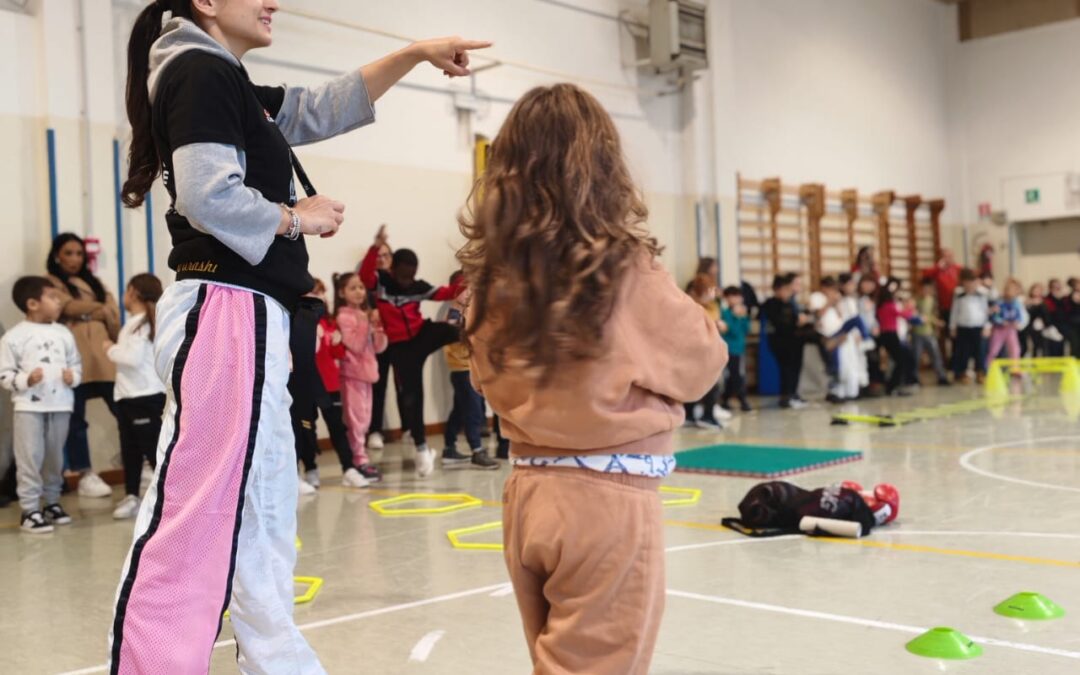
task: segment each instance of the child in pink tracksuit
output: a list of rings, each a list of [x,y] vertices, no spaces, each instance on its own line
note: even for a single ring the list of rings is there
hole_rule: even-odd
[[[991,303],[990,320],[992,327],[986,361],[986,368],[989,369],[990,365],[1004,348],[1009,359],[1019,359],[1021,354],[1019,338],[1019,331],[1025,327],[1029,319],[1023,298],[1023,288],[1016,279],[1010,278],[1007,282],[1001,299]]]
[[[344,415],[355,466],[371,465],[366,450],[366,435],[371,422],[373,394],[372,385],[379,380],[379,371],[376,356],[387,348],[388,342],[377,312],[369,311],[367,290],[356,273],[347,273],[334,276],[335,297],[334,302],[335,316],[345,349],[345,355],[340,364],[341,390]]]

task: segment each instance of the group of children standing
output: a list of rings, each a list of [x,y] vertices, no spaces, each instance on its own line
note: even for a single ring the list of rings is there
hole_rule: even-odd
[[[685,403],[686,425],[714,429],[722,427],[716,413],[726,418],[730,415],[732,399],[738,401],[741,411],[748,412],[752,409],[747,397],[745,353],[747,337],[750,330],[749,313],[740,288],[733,286],[725,288],[718,294],[715,271],[707,269],[715,263],[710,259],[704,259],[702,267],[707,270],[697,274],[687,287],[687,292],[716,324],[727,347],[729,359],[721,381],[714,385],[699,401]]]
[[[482,469],[498,469],[499,461],[490,457],[481,440],[486,424],[485,403],[469,381],[468,353],[459,336],[462,319],[462,303],[467,295],[460,272],[454,274],[448,285],[437,287],[417,278],[418,258],[410,249],[389,250],[385,227],[380,228],[358,271],[333,275],[333,309],[328,313],[324,286],[320,279],[301,307],[311,306],[308,319],[302,310],[294,314],[292,333],[294,360],[294,427],[298,440],[298,456],[305,468],[299,491],[310,495],[319,485],[315,424],[317,411],[321,411],[342,466],[344,486],[362,488],[382,480],[367,451],[383,447],[381,418],[388,377],[392,370],[402,425],[416,446],[416,474],[420,479],[429,476],[435,468],[435,451],[428,446],[423,415],[424,404],[423,369],[427,358],[437,350],[444,349],[455,401],[446,424],[442,466],[470,465]],[[420,312],[421,301],[446,302],[448,311],[443,321],[428,321]],[[467,456],[457,450],[456,439],[463,431],[472,452]],[[313,360],[297,360],[296,353],[313,353]],[[299,406],[297,392],[312,391]]]
[[[38,276],[18,278],[13,287],[13,301],[26,318],[4,334],[0,342],[0,385],[11,391],[14,409],[14,444],[17,486],[22,531],[35,534],[52,532],[55,525],[66,525],[72,521],[58,501],[63,488],[64,447],[76,401],[74,391],[83,376],[83,364],[72,330],[60,321],[64,306],[64,294],[50,278]],[[151,274],[133,276],[125,291],[124,304],[130,316],[115,341],[104,338],[102,348],[116,368],[116,379],[110,402],[117,416],[126,495],[113,512],[114,519],[134,518],[139,508],[139,492],[144,460],[156,466],[156,448],[165,401],[164,388],[154,364],[155,305],[162,293],[161,282]]]

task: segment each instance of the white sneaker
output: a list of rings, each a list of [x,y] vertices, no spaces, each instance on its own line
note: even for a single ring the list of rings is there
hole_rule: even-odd
[[[719,421],[726,421],[732,419],[733,416],[731,412],[719,405],[714,405],[713,408],[714,418]]]
[[[77,492],[80,497],[101,498],[107,498],[112,496],[112,488],[108,485],[94,472],[89,471],[81,475]]]
[[[419,478],[426,478],[433,473],[435,464],[435,452],[425,444],[417,448],[415,464],[416,464],[416,476]]]
[[[141,473],[140,483],[142,488],[145,489],[149,484],[153,482],[155,470],[147,464],[144,464]]]
[[[370,486],[371,482],[366,478],[355,468],[349,468],[344,473],[342,477],[342,485],[347,487],[358,488],[364,488]]]
[[[140,505],[140,498],[134,495],[127,495],[117,506],[113,512],[113,518],[117,520],[124,520],[134,518],[138,513]]]
[[[320,483],[319,474],[317,469],[313,469],[305,472],[303,480],[307,483],[314,488],[320,487]]]
[[[367,449],[378,450],[384,448],[384,439],[381,433],[375,432],[368,436],[367,443]]]
[[[809,404],[805,401],[800,399],[792,398],[790,401],[790,407],[797,410],[806,408]]]
[[[708,421],[704,420],[697,420],[693,423],[695,427],[702,429],[714,431],[718,431],[723,430],[723,426],[721,424]]]
[[[317,494],[316,488],[311,485],[304,480],[298,480],[298,492],[299,496],[313,496]]]

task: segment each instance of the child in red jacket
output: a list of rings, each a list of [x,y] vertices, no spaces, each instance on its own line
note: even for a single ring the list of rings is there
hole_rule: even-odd
[[[378,269],[378,254],[387,241],[386,227],[382,226],[361,265],[360,278],[373,298],[384,328],[388,344],[386,357],[394,371],[399,411],[404,429],[409,432],[417,448],[416,473],[419,478],[428,477],[434,469],[435,452],[427,445],[424,421],[423,367],[428,355],[459,340],[459,329],[453,325],[425,320],[420,311],[421,301],[445,301],[454,299],[462,289],[459,284],[437,287],[416,278],[418,258],[410,249],[398,249],[393,254],[393,261],[389,270]]]
[[[345,358],[345,348],[334,314],[325,310],[318,323],[315,362],[324,390],[316,398],[317,411],[321,414],[329,432],[332,443],[342,467],[342,485],[349,487],[365,487],[370,484],[370,474],[378,474],[374,466],[359,467],[354,464],[353,453],[344,422],[339,361]],[[326,297],[326,287],[319,278],[311,295],[322,300],[324,305],[328,305]],[[310,442],[316,443],[316,431],[313,419],[310,432],[307,428],[303,429],[311,438]]]

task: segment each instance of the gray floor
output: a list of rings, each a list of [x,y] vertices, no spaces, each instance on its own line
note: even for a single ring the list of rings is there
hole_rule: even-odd
[[[761,411],[736,418],[722,434],[693,430],[679,432],[679,445],[690,447],[725,441],[864,450],[864,461],[798,475],[791,480],[812,488],[848,478],[870,485],[885,480],[899,486],[903,497],[900,521],[863,541],[846,543],[797,537],[766,540],[744,539],[717,527],[755,480],[676,473],[668,484],[702,489],[699,505],[667,508],[668,605],[652,673],[918,674],[937,673],[1065,674],[1080,670],[1080,403],[1045,394],[1005,408],[890,429],[828,425],[832,409],[819,404],[800,412]],[[446,530],[497,520],[501,484],[507,472],[445,471],[421,486],[401,472],[403,447],[390,447],[381,459],[389,478],[377,493],[341,489],[336,469],[326,468],[324,488],[300,505],[301,552],[296,574],[324,577],[325,585],[315,601],[297,607],[296,617],[330,673],[527,673],[528,659],[499,552],[453,550],[445,535]],[[70,497],[64,501],[77,521],[53,535],[32,538],[16,531],[16,508],[0,510],[0,668],[5,673],[100,672],[113,594],[132,523],[112,521],[109,501]],[[490,504],[448,515],[382,518],[367,507],[370,500],[415,490],[468,492]],[[939,662],[908,655],[903,646],[920,628],[951,625],[984,643],[985,655],[971,662]],[[1046,623],[1021,623],[994,615],[993,604],[1023,589],[1042,592],[1066,607],[1066,618]],[[857,409],[884,413],[975,397],[978,389],[926,390],[913,399],[873,401]],[[213,672],[235,672],[234,649],[227,641],[216,650]],[[469,541],[495,541],[494,532]],[[220,640],[230,639],[227,621]]]

